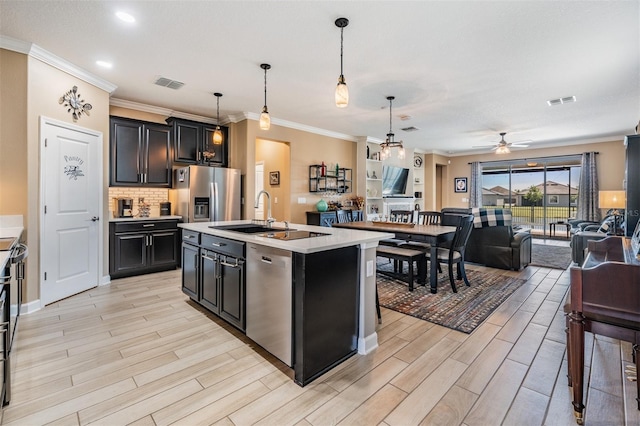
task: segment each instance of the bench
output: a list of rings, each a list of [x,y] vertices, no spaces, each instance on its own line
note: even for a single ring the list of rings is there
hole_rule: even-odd
[[[379,245],[376,250],[377,256],[391,259],[400,262],[400,272],[393,273],[385,271],[380,271],[380,272],[408,282],[409,287],[409,291],[413,291],[414,287],[413,283],[414,279],[414,261],[416,261],[418,265],[418,283],[424,285],[426,276],[426,257],[425,252],[402,247],[386,246],[381,246]],[[402,263],[404,261],[408,262],[408,275],[406,276],[401,273]]]

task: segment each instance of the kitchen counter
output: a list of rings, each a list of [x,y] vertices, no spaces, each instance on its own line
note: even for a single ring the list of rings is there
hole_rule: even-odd
[[[24,229],[22,225],[22,216],[0,216],[0,238],[14,237],[19,237],[23,234]],[[5,267],[10,257],[11,251],[0,251],[0,271],[4,270]]]
[[[197,232],[218,236],[244,242],[252,243],[299,253],[308,254],[357,245],[362,245],[377,244],[380,240],[394,237],[394,233],[341,229],[299,224],[289,224],[290,229],[317,232],[329,235],[293,240],[282,240],[234,231],[210,228],[210,226],[217,226],[235,224],[251,224],[250,220],[240,221],[210,222],[183,223],[177,226]],[[281,222],[275,222],[273,228],[284,228],[285,224]]]
[[[299,224],[289,224],[290,230],[309,231],[328,235],[292,240],[282,240],[234,231],[209,228],[213,226],[252,224],[250,220],[237,221],[182,223],[177,225],[183,230],[247,243],[247,247],[257,245],[291,252],[293,261],[293,298],[292,303],[294,327],[294,381],[303,385],[344,360],[336,351],[336,346],[351,347],[357,343],[355,350],[360,354],[368,354],[378,346],[376,328],[377,323],[376,304],[376,248],[380,240],[394,237],[394,233],[333,228]],[[342,319],[350,313],[356,330],[349,334],[340,329]],[[342,315],[333,315],[327,304],[336,307]],[[286,228],[283,222],[275,222],[273,228]],[[330,360],[330,365],[321,365],[320,359]],[[200,302],[202,297],[194,294],[189,296]],[[252,267],[249,255],[247,269]],[[196,289],[205,287],[196,285]]]
[[[162,220],[182,220],[182,216],[176,215],[170,215],[168,216],[161,216],[139,217],[134,217],[114,218],[110,218],[109,222],[132,222],[139,221]]]

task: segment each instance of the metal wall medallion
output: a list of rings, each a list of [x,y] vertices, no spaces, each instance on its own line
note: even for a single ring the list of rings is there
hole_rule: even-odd
[[[63,104],[63,106],[67,108],[67,112],[71,112],[75,123],[82,114],[90,115],[89,112],[92,108],[91,104],[85,102],[77,91],[78,90],[77,86],[73,86],[73,88],[60,97],[59,104]]]

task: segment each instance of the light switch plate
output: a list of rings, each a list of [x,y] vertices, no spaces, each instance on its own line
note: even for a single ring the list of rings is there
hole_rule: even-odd
[[[372,260],[368,260],[366,263],[366,276],[369,277],[373,276],[373,262]]]

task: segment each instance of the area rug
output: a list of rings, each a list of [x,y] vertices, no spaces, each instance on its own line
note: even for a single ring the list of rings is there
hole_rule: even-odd
[[[467,276],[471,286],[467,287],[463,281],[456,281],[458,292],[453,294],[448,277],[447,267],[443,266],[444,273],[438,275],[438,294],[430,294],[429,285],[425,286],[416,285],[413,292],[408,291],[407,283],[379,273],[377,275],[377,286],[380,305],[386,308],[466,333],[470,333],[479,325],[506,299],[525,282],[525,280],[502,274],[475,270],[467,268]],[[378,269],[389,269],[388,263],[378,263]]]
[[[551,245],[532,244],[532,260],[530,265],[538,266],[556,269],[566,269],[572,263],[571,254],[571,248],[567,247]]]

